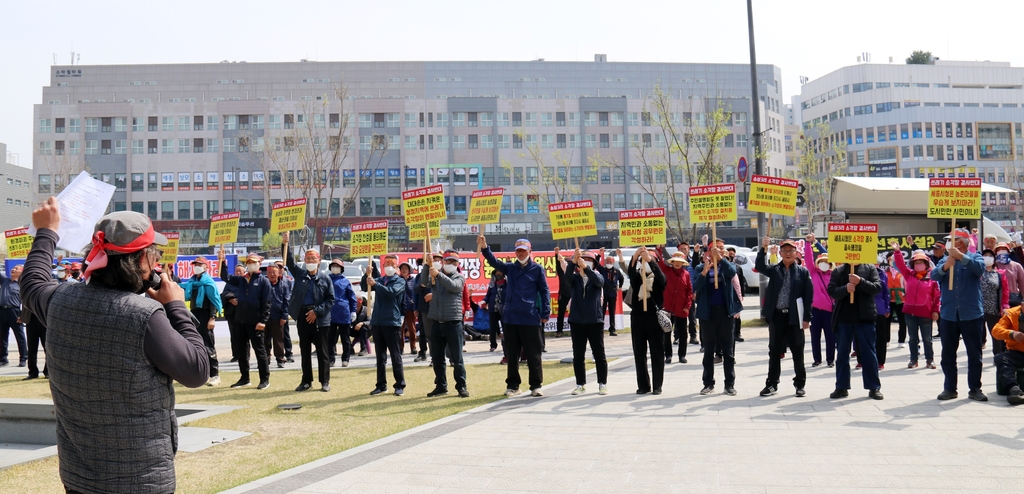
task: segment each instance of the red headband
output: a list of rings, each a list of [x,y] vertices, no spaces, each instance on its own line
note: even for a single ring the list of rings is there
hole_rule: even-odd
[[[86,258],[88,266],[83,276],[87,281],[92,272],[107,266],[107,257],[106,250],[127,254],[139,251],[154,243],[155,231],[151,223],[147,230],[132,241],[125,245],[121,246],[106,242],[104,231],[99,231],[95,232],[92,238],[93,246]]]

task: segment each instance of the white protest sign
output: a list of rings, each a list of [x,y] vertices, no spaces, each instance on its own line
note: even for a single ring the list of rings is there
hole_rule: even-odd
[[[115,190],[115,186],[93,179],[87,172],[83,171],[57,196],[57,201],[61,219],[58,231],[59,238],[57,246],[76,253],[81,253],[86,245],[90,243],[95,229],[95,225],[104,214]],[[35,235],[37,229],[33,225],[29,229],[29,235]]]

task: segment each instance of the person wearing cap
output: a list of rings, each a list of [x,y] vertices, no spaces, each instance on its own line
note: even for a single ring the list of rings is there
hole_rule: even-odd
[[[335,296],[334,304],[331,309],[331,327],[330,340],[327,347],[331,366],[335,365],[337,343],[340,338],[342,344],[341,367],[348,367],[352,351],[352,342],[350,337],[351,323],[355,320],[358,307],[357,299],[351,283],[344,275],[344,265],[341,259],[336,258],[331,261],[329,268]]]
[[[435,387],[426,397],[442,396],[448,393],[448,383],[446,375],[446,355],[451,360],[456,389],[460,397],[469,397],[463,355],[464,336],[463,321],[463,302],[465,283],[465,278],[459,271],[459,253],[453,250],[448,250],[443,253],[442,269],[438,270],[433,265],[429,268],[428,273],[431,285],[431,295],[429,317],[432,321],[431,339],[430,348],[432,365],[435,377]]]
[[[266,275],[271,287],[271,307],[264,340],[268,360],[273,352],[278,368],[283,368],[287,360],[284,329],[288,319],[288,306],[291,299],[292,283],[284,277],[284,263],[276,263],[266,267]]]
[[[596,368],[599,395],[606,395],[608,369],[603,336],[603,317],[601,300],[605,281],[604,277],[595,269],[597,258],[593,252],[577,250],[572,260],[567,266],[566,275],[569,279],[569,285],[572,290],[572,309],[569,314],[570,334],[572,340],[573,368],[577,386],[571,395],[579,395],[585,392],[586,378],[586,349],[589,341]]]
[[[737,275],[735,266],[726,257],[726,250],[721,245],[713,245],[705,252],[702,263],[693,268],[697,274],[694,283],[694,290],[697,300],[696,307],[704,350],[702,379],[704,386],[699,394],[707,395],[713,392],[715,384],[714,369],[716,347],[721,349],[723,362],[724,390],[727,395],[735,396],[735,349],[733,320],[742,310],[742,304],[732,281]],[[685,325],[685,320],[677,316],[677,321],[681,319]],[[687,346],[681,342],[680,348]],[[713,266],[717,272],[712,271]]]
[[[406,385],[402,356],[403,339],[400,331],[406,286],[405,280],[399,276],[397,266],[397,256],[390,254],[383,258],[384,275],[377,278],[367,276],[366,287],[374,292],[373,308],[370,317],[370,324],[374,330],[373,339],[376,357],[377,382],[371,395],[378,395],[387,391],[386,362],[388,353],[390,353],[394,380],[394,396],[403,396]],[[438,308],[431,301],[431,315]],[[367,275],[372,274],[373,268],[367,266]]]
[[[892,246],[894,250],[893,261],[896,268],[905,279],[906,287],[903,308],[908,330],[910,353],[909,369],[918,368],[919,350],[919,342],[923,345],[927,368],[935,370],[932,340],[932,323],[939,320],[940,302],[940,292],[938,283],[931,279],[930,272],[934,267],[928,255],[920,251],[913,255],[908,268],[898,244],[894,242]]]
[[[399,275],[406,283],[406,291],[403,309],[404,316],[401,331],[404,338],[410,341],[410,355],[418,355],[417,348],[416,319],[416,306],[415,293],[416,281],[412,274],[412,267],[408,262],[404,262],[399,265]]]
[[[220,266],[220,277],[231,289],[236,296],[235,317],[237,331],[232,337],[231,346],[238,363],[241,378],[230,387],[235,388],[250,386],[249,348],[251,347],[256,356],[258,372],[260,380],[257,389],[263,390],[269,387],[269,360],[266,352],[265,337],[265,329],[270,316],[271,296],[271,286],[265,275],[260,272],[262,257],[252,252],[245,258],[245,268],[246,276],[228,276],[225,251],[221,248],[218,252],[218,259]]]
[[[966,229],[956,229],[946,249],[947,253],[931,272],[931,278],[938,282],[940,290],[940,309],[939,330],[942,346],[940,365],[944,375],[943,391],[937,396],[939,400],[957,399],[957,352],[962,338],[967,353],[969,398],[978,401],[989,400],[982,389],[982,335],[985,330],[984,326],[981,279],[985,269],[982,255],[968,252],[969,234]],[[953,290],[949,285],[950,272],[953,277]]]
[[[1005,272],[1008,284],[1009,301],[1010,307],[1015,307],[1021,304],[1022,298],[1022,292],[1024,292],[1024,266],[1011,259],[1010,252],[1010,246],[1006,243],[999,243],[991,250],[994,251],[996,267]]]
[[[827,251],[820,243],[816,242],[815,236],[812,232],[805,237],[804,248],[804,257],[809,263],[813,258],[814,266],[806,266],[814,289],[811,313],[810,333],[812,352],[812,367],[817,367],[825,363],[830,368],[834,367],[835,355],[835,333],[831,330],[832,306],[831,298],[828,294],[827,287],[831,276],[832,266],[828,259]],[[821,341],[823,333],[825,341],[825,359],[823,360],[821,350]],[[814,258],[814,248],[815,244],[822,253]]]
[[[193,276],[178,284],[183,288],[186,300],[190,300],[190,310],[199,322],[197,329],[207,349],[209,357],[209,365],[210,373],[208,385],[215,386],[220,384],[219,369],[215,343],[214,332],[217,314],[222,310],[221,304],[220,293],[212,277],[208,272],[209,263],[204,257],[200,256],[192,261]]]
[[[984,249],[995,251],[998,244],[998,237],[993,234],[986,234],[983,238],[983,251]]]
[[[519,371],[518,357],[522,351],[526,358],[529,371],[528,381],[532,396],[542,397],[543,371],[541,359],[542,345],[542,332],[551,315],[550,306],[550,295],[545,268],[532,260],[532,247],[529,239],[520,239],[515,242],[515,262],[503,262],[496,259],[482,234],[477,239],[477,244],[488,263],[493,269],[504,273],[506,281],[505,301],[502,322],[505,339],[506,354],[508,358],[505,396],[512,397],[520,394],[521,377]]]
[[[894,260],[894,253],[891,251],[886,254],[886,264],[881,271],[885,272],[888,282],[886,287],[890,298],[890,325],[894,322],[898,323],[898,348],[904,348],[907,336],[906,317],[903,312],[904,302],[906,295],[906,281],[904,275],[895,267]]]
[[[428,343],[431,339],[433,325],[433,321],[429,316],[432,297],[432,285],[429,273],[429,266],[439,271],[443,269],[443,255],[439,253],[434,253],[430,255],[430,264],[425,266],[420,271],[415,279],[414,295],[416,299],[416,304],[421,332],[420,337],[420,352],[414,360],[414,362],[427,361]]]
[[[604,300],[602,306],[602,317],[606,313],[609,321],[608,336],[617,336],[616,327],[616,320],[619,304],[619,298],[622,287],[624,283],[624,275],[616,266],[616,260],[615,256],[607,256],[602,261],[604,266],[603,270],[598,269],[605,276],[604,295]]]
[[[332,319],[331,314],[335,301],[335,295],[332,281],[327,273],[320,270],[320,253],[312,249],[305,250],[302,267],[296,265],[294,258],[288,251],[289,233],[285,231],[282,235],[282,256],[286,261],[286,265],[294,280],[289,306],[289,314],[296,320],[299,339],[302,375],[300,383],[294,391],[301,392],[310,389],[312,385],[312,346],[315,345],[318,365],[318,378],[322,392],[330,392],[330,382],[329,341]]]
[[[769,365],[765,388],[760,392],[760,396],[771,396],[777,394],[781,371],[781,358],[787,346],[791,349],[795,374],[793,382],[798,397],[805,396],[806,371],[804,363],[805,330],[809,328],[812,315],[814,288],[808,269],[796,263],[797,253],[797,245],[791,240],[784,240],[779,247],[781,262],[768,266],[766,259],[770,238],[765,236],[756,257],[755,268],[759,273],[768,277],[769,281],[761,312],[769,325]]]
[[[81,264],[78,262],[73,262],[68,266],[70,277],[76,281],[80,281],[81,277]]]
[[[851,388],[850,361],[852,341],[856,339],[858,347],[857,357],[862,366],[862,377],[864,388],[870,391],[868,397],[878,400],[884,399],[880,389],[879,370],[875,348],[876,342],[876,323],[879,307],[876,298],[883,290],[883,284],[879,276],[877,268],[872,264],[842,264],[833,269],[828,288],[829,295],[836,302],[831,324],[837,336],[836,387],[829,397],[833,399],[848,397]]]
[[[488,312],[490,332],[490,352],[497,351],[499,340],[504,354],[504,339],[501,333],[501,329],[500,322],[504,308],[506,281],[503,273],[499,271],[493,271],[489,281],[488,288],[484,300],[484,306]],[[507,357],[503,357],[501,364],[507,364]]]
[[[182,288],[154,272],[167,238],[156,232],[144,214],[126,211],[107,214],[96,223],[91,244],[85,247],[87,268],[83,276],[89,283],[56,283],[50,271],[61,219],[56,198],[52,197],[32,213],[32,223],[38,230],[26,260],[21,286],[25,304],[47,329],[47,356],[56,422],[56,438],[60,478],[67,492],[137,492],[170,493],[176,490],[174,458],[177,447],[174,380],[189,388],[201,387],[208,379],[208,354],[186,305]]]
[[[663,259],[664,253],[664,246],[658,246],[656,258],[660,268],[666,277],[666,285],[664,295],[664,309],[672,314],[675,337],[680,343],[678,347],[678,357],[680,363],[686,363],[687,347],[686,340],[689,312],[695,298],[691,276],[687,268],[690,264],[684,252],[677,250],[669,259]],[[666,363],[671,363],[673,352],[673,335],[671,331],[663,334],[665,351],[664,358]]]
[[[285,358],[287,363],[294,363],[293,354],[293,344],[290,332],[290,318],[285,318],[284,321],[282,331],[283,335],[284,351]],[[290,303],[290,297],[293,286],[293,280],[286,275],[288,273],[286,263],[281,260],[277,260],[274,264],[279,270],[282,282],[287,282],[288,286],[289,301]]]
[[[564,336],[564,326],[565,318],[571,302],[572,289],[569,283],[569,278],[565,272],[565,268],[561,262],[556,262],[556,275],[559,282],[559,289],[557,295],[556,322],[556,328],[555,337],[560,338]],[[560,248],[556,245],[554,249],[556,259],[560,258]],[[546,339],[542,330],[542,350],[546,345]]]

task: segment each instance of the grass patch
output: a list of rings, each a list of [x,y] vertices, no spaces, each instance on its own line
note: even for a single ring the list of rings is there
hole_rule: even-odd
[[[227,387],[237,376],[231,372],[222,377],[226,384],[196,389],[175,386],[176,402],[240,406],[245,408],[192,422],[188,426],[250,431],[250,436],[195,453],[179,452],[176,458],[177,490],[184,493],[221,491],[448,416],[504,398],[506,367],[498,364],[467,365],[470,398],[460,399],[455,392],[449,369],[449,396],[427,399],[425,394],[433,388],[433,370],[428,366],[405,367],[406,395],[400,398],[390,395],[368,396],[376,380],[374,368],[332,369],[331,393],[322,393],[316,388],[301,394],[293,391],[300,381],[300,370],[274,371],[271,376],[271,388],[261,392],[252,387],[233,390]],[[59,478],[57,457],[0,470],[0,484],[6,493],[65,492]],[[51,399],[47,380],[23,381],[13,378],[0,378],[0,398]],[[554,383],[573,374],[572,366],[545,360],[544,365],[545,383]],[[303,409],[296,411],[282,411],[275,408],[281,403],[302,403]],[[526,388],[527,368],[522,363],[521,374]]]
[[[767,327],[767,323],[759,317],[755,319],[750,319],[741,321],[741,327],[746,328]]]

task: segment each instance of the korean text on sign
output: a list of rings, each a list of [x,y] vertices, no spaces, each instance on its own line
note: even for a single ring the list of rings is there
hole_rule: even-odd
[[[828,256],[830,262],[838,264],[848,263],[853,264],[873,264],[877,263],[878,241],[878,224],[841,224],[833,223],[828,225]]]
[[[236,211],[235,212],[219,214],[211,217],[210,222],[209,245],[219,245],[227,243],[235,243],[237,240],[237,236],[239,224],[240,212]]]
[[[307,198],[298,199],[278,202],[272,205],[272,215],[271,220],[270,233],[280,233],[299,229],[305,226]]]
[[[405,191],[401,193],[405,210],[405,221],[407,225],[416,225],[435,220],[442,220],[447,218],[442,184]]]
[[[655,209],[629,210],[619,212],[619,224],[620,246],[661,245],[666,244],[666,224],[664,207]]]
[[[584,200],[553,204],[549,204],[549,216],[552,232],[552,239],[556,240],[597,235],[597,225],[591,200]]]
[[[491,189],[473,191],[471,197],[467,224],[485,224],[498,223],[500,219],[500,210],[504,189],[502,188],[495,188]]]
[[[163,234],[167,239],[167,245],[162,247],[163,255],[159,262],[162,264],[175,263],[177,259],[179,248],[180,233],[176,232],[164,232]]]
[[[34,237],[28,234],[28,228],[19,228],[5,231],[5,236],[8,258],[16,259],[25,258],[31,249],[31,247]]]
[[[783,178],[758,175],[753,175],[751,179],[750,191],[747,203],[747,209],[751,211],[760,212],[782,216],[795,216],[797,197],[798,181]]]
[[[690,223],[709,223],[727,221],[735,221],[737,217],[737,205],[735,184],[720,184],[714,185],[689,187]]]
[[[351,254],[353,257],[362,256],[378,256],[386,254],[388,249],[388,221],[382,220],[353,224],[351,227]]]
[[[408,241],[424,240],[428,239],[427,222],[414,225],[408,225]],[[440,220],[434,220],[429,222],[429,238],[440,238]]]
[[[981,192],[982,178],[977,178],[929,178],[928,218],[960,218],[969,219],[981,217]]]

